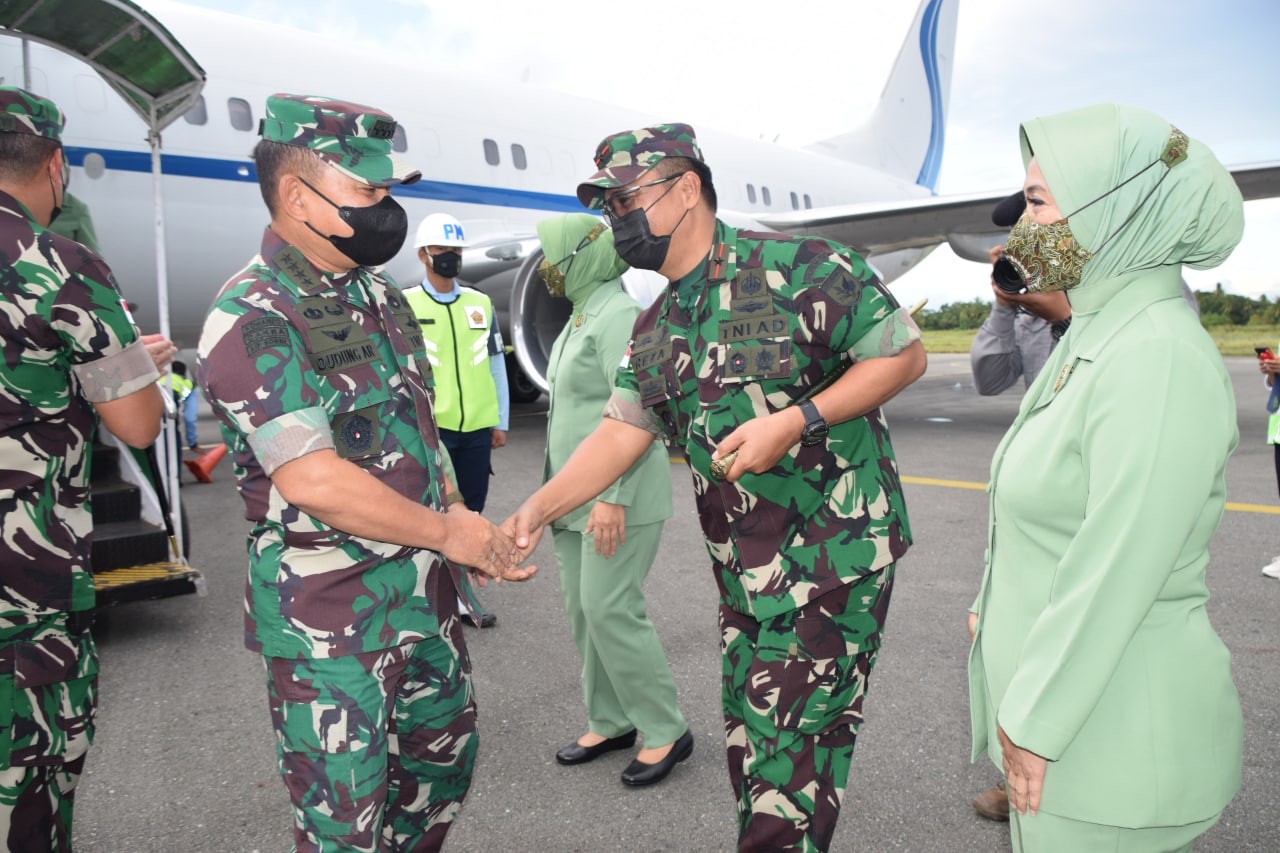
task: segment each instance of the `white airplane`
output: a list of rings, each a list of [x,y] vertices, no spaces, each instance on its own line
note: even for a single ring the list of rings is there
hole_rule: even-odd
[[[517,399],[535,397],[545,386],[546,355],[568,312],[567,302],[549,298],[534,274],[541,257],[533,225],[550,214],[582,211],[574,192],[599,141],[610,133],[680,116],[651,116],[530,86],[497,85],[379,55],[333,39],[161,0],[145,0],[144,5],[204,68],[208,76],[200,101],[163,132],[163,191],[171,336],[182,346],[194,346],[213,294],[254,253],[267,219],[249,156],[267,95],[280,91],[329,95],[380,107],[400,122],[395,145],[402,158],[424,171],[422,182],[393,190],[414,225],[430,212],[447,211],[462,220],[473,246],[464,254],[463,278],[493,296],[521,370],[510,370]],[[724,218],[735,224],[830,237],[859,249],[888,281],[894,279],[944,240],[962,257],[986,261],[986,249],[1001,237],[988,220],[991,207],[1004,193],[942,198],[934,195],[944,142],[959,0],[922,0],[877,107],[865,126],[803,150],[696,128],[713,173]],[[71,187],[90,207],[105,256],[146,330],[157,328],[153,195],[148,142],[136,116],[88,65],[38,43],[29,50],[30,89],[59,103],[69,118],[63,140],[73,171]],[[18,39],[0,39],[0,68],[6,83],[23,83],[23,59]],[[396,280],[411,287],[424,273],[410,246],[387,266]],[[656,278],[628,274],[627,287],[644,303],[657,294]],[[1279,168],[1273,164],[1261,173],[1255,196],[1275,193]],[[422,92],[443,92],[449,97],[426,106]]]

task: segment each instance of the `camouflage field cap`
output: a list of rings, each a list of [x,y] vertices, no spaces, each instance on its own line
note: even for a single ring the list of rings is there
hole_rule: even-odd
[[[577,197],[585,207],[595,210],[602,209],[605,190],[630,184],[666,157],[681,157],[700,161],[704,159],[691,126],[677,123],[660,125],[618,133],[605,138],[598,147],[594,160],[599,171],[577,186]]]
[[[265,118],[260,121],[259,133],[263,139],[312,149],[336,169],[357,181],[381,187],[397,184],[411,184],[420,179],[421,173],[410,168],[392,154],[392,141],[398,124],[385,112],[368,106],[324,97],[278,93],[267,98]]]
[[[62,127],[65,123],[65,118],[57,106],[51,101],[14,86],[0,86],[0,132],[23,133],[41,136],[60,143]]]

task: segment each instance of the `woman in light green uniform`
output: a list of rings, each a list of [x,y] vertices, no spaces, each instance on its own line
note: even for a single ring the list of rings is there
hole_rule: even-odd
[[[580,764],[611,750],[631,748],[639,731],[645,746],[622,775],[625,784],[640,785],[661,781],[675,764],[669,760],[674,743],[687,739],[687,725],[678,707],[674,682],[656,631],[647,616],[642,586],[656,556],[664,522],[672,513],[669,464],[663,442],[654,442],[647,453],[599,498],[553,523],[553,535],[565,606],[573,637],[583,659],[582,684],[588,719],[588,731],[556,754],[560,764]],[[547,368],[551,395],[543,482],[553,476],[601,421],[617,369],[624,358],[639,305],[622,289],[620,277],[627,267],[614,250],[612,234],[595,216],[572,214],[543,221],[536,227],[547,261],[540,270],[553,295],[568,297],[573,306],[571,317],[552,347]]]
[[[1241,785],[1242,717],[1227,650],[1206,616],[1208,545],[1224,511],[1226,461],[1238,441],[1232,386],[1220,355],[1181,293],[1182,265],[1205,269],[1222,263],[1242,237],[1244,207],[1234,180],[1207,148],[1145,109],[1101,105],[1027,122],[1021,130],[1027,210],[1005,243],[1005,255],[1031,290],[1067,290],[1073,322],[1032,387],[993,458],[987,559],[970,659],[970,690],[975,760],[984,750],[1006,774],[1014,851],[1189,851],[1194,839],[1214,824]]]

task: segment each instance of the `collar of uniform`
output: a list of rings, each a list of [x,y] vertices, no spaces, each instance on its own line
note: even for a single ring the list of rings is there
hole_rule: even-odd
[[[32,225],[36,225],[33,217],[30,212],[22,202],[15,197],[1,190],[0,191],[0,209],[9,211],[15,214],[23,217],[32,223]]]
[[[456,278],[452,280],[452,289],[446,293],[442,293],[435,288],[428,279],[424,277],[421,281],[420,285],[422,290],[436,302],[440,304],[450,304],[457,300],[461,295],[461,286]]]
[[[736,273],[736,265],[738,242],[738,231],[717,218],[714,238],[705,266],[705,279],[710,284],[733,279]]]
[[[595,316],[599,314],[610,299],[622,289],[621,279],[619,278],[608,282],[604,282],[594,289],[580,305],[576,304],[572,307],[576,313],[586,316]]]
[[[287,243],[268,227],[265,231],[260,253],[271,269],[303,293],[311,295],[327,289],[338,290],[358,278],[358,269],[339,274],[329,274],[318,269],[295,247]]]
[[[1146,270],[1123,277],[1113,296],[1099,307],[1087,303],[1078,310],[1076,300],[1072,301],[1073,310],[1071,332],[1075,339],[1072,349],[1079,358],[1092,361],[1098,353],[1134,317],[1153,303],[1169,299],[1181,299],[1181,265],[1174,265]]]

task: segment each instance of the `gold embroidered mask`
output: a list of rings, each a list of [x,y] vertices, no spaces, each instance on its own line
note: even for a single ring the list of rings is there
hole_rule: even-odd
[[[539,264],[538,272],[549,292],[554,297],[566,297],[565,275],[571,266],[576,255],[585,248],[605,230],[603,223],[598,223],[584,236],[577,246],[570,254],[558,261],[553,263],[545,259]],[[560,267],[568,262],[562,271]]]
[[[1004,256],[1016,269],[1029,292],[1068,290],[1080,284],[1084,266],[1130,223],[1163,182],[1172,168],[1187,159],[1188,137],[1174,126],[1170,126],[1170,135],[1159,157],[1119,184],[1061,219],[1046,225],[1035,223],[1027,210],[1014,226],[1005,245]],[[1160,177],[1119,226],[1091,252],[1083,247],[1075,238],[1068,223],[1068,219],[1099,202],[1130,183],[1158,164],[1167,167]]]
[[[1004,256],[1015,267],[1030,293],[1072,289],[1081,282],[1084,265],[1094,256],[1076,240],[1065,218],[1046,225],[1037,224],[1032,219],[1027,211],[1013,227],[1005,244]]]

